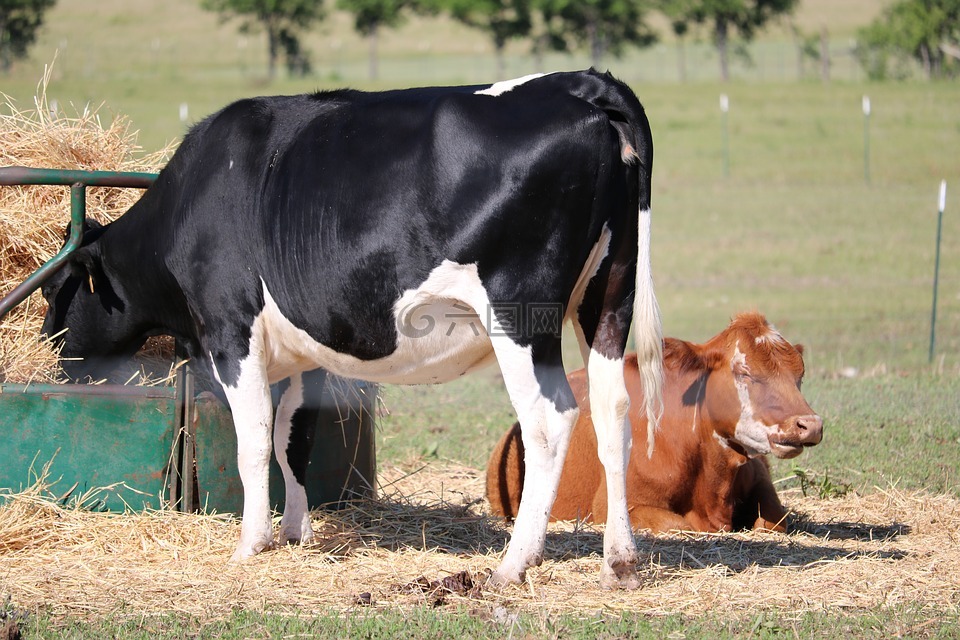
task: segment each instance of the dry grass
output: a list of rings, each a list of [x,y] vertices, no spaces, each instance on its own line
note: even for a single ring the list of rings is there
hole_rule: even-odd
[[[88,108],[71,116],[61,110],[53,111],[46,94],[50,68],[39,85],[34,105],[21,109],[6,95],[0,94],[0,166],[24,166],[40,168],[156,172],[162,165],[171,150],[144,155],[126,117],[116,117],[104,127],[97,110]],[[70,212],[70,190],[61,186],[0,187],[0,294],[6,294],[60,250]],[[47,343],[37,342],[46,304],[36,292],[29,300],[9,314],[0,325],[0,382],[54,382],[62,378],[56,356]],[[88,215],[104,222],[115,219],[138,199],[142,191],[134,189],[88,188],[86,198]]]
[[[0,509],[0,592],[22,608],[43,610],[55,616],[145,615],[174,612],[206,620],[222,618],[238,607],[304,613],[365,607],[394,608],[426,603],[591,615],[599,611],[632,611],[650,615],[674,613],[732,615],[772,608],[796,613],[837,608],[865,609],[906,604],[943,610],[960,606],[960,502],[953,496],[880,490],[868,495],[825,501],[786,493],[786,503],[801,514],[795,533],[682,534],[640,538],[642,588],[634,592],[602,592],[597,583],[602,550],[600,530],[571,524],[551,525],[544,565],[529,572],[527,584],[500,592],[469,586],[495,567],[509,530],[485,511],[482,473],[469,468],[446,466],[407,473],[393,467],[381,476],[381,501],[363,501],[336,513],[315,512],[314,525],[322,540],[314,546],[280,548],[237,566],[228,562],[239,534],[239,521],[229,516],[184,514],[166,511],[116,516],[58,507],[42,484],[8,498]],[[444,577],[451,592],[439,588]]]

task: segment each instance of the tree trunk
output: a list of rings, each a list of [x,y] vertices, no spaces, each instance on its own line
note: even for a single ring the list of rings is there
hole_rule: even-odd
[[[795,24],[791,23],[791,31],[793,43],[796,51],[796,63],[797,79],[802,81],[805,75],[805,55],[803,37],[801,33]]]
[[[505,45],[506,44],[498,41],[495,45],[496,73],[496,77],[498,80],[502,80],[506,79]]]
[[[12,53],[7,41],[8,37],[6,20],[2,17],[0,17],[0,71],[5,75],[9,72],[12,65]]]
[[[591,19],[587,26],[587,30],[590,41],[591,56],[592,66],[597,69],[600,69],[602,58],[605,51],[605,44],[601,30],[599,29],[595,20]]]
[[[681,83],[685,83],[687,79],[686,67],[685,44],[682,37],[677,37],[677,52],[678,66],[679,80]]]
[[[927,80],[932,79],[932,68],[929,50],[926,43],[920,44],[920,51],[924,72]]]
[[[544,53],[547,47],[546,41],[547,37],[544,33],[536,37],[533,42],[532,53],[534,61],[534,68],[536,72],[543,74],[545,67]]]
[[[715,27],[715,43],[718,53],[720,66],[721,80],[725,83],[729,81],[728,39],[728,25],[725,18],[717,17]]]
[[[368,36],[369,44],[369,76],[370,80],[377,80],[379,75],[378,52],[379,30],[377,25],[373,25]]]
[[[268,48],[268,80],[272,82],[276,77],[277,64],[279,56],[280,41],[279,26],[271,20],[267,22]]]
[[[829,48],[829,43],[827,27],[824,25],[821,28],[820,41],[821,80],[824,84],[829,83],[830,79],[830,72],[831,62]]]

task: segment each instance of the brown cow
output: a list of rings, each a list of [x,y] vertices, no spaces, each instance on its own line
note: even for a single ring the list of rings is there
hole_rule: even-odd
[[[727,329],[701,346],[668,337],[664,346],[664,413],[651,458],[647,454],[647,423],[636,360],[627,358],[624,366],[631,406],[629,417],[634,441],[627,473],[628,506],[633,527],[657,532],[670,530],[723,531],[746,528],[784,530],[785,513],[774,488],[764,453],[790,459],[822,439],[822,420],[808,405],[800,391],[804,368],[801,345],[791,345],[758,312],[736,316]],[[567,376],[582,410],[573,432],[551,518],[558,520],[579,519],[603,522],[606,518],[606,487],[587,395],[587,374],[581,369]],[[519,424],[515,424],[497,446],[488,464],[487,493],[493,512],[510,518],[516,515],[523,483],[524,466]]]

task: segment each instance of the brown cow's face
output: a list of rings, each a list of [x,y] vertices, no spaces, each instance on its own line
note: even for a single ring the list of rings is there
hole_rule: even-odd
[[[808,405],[800,390],[804,369],[801,347],[793,346],[764,322],[748,332],[738,331],[731,336],[732,347],[726,360],[730,371],[717,371],[725,387],[732,386],[732,391],[724,394],[729,400],[724,403],[729,410],[740,412],[736,419],[724,420],[724,424],[735,424],[732,433],[716,433],[721,442],[738,449],[750,457],[771,453],[779,458],[791,458],[800,454],[804,447],[816,445],[822,438],[822,420]]]

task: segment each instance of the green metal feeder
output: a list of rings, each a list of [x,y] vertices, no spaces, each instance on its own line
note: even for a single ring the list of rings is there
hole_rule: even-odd
[[[243,492],[237,468],[236,440],[230,410],[212,394],[198,391],[190,364],[179,369],[174,386],[158,387],[65,384],[43,385],[0,384],[0,431],[5,443],[0,449],[0,490],[18,492],[33,483],[44,468],[55,493],[76,498],[89,495],[90,490],[102,488],[84,506],[111,511],[169,508],[241,513]],[[334,505],[347,498],[374,495],[376,465],[374,439],[375,385],[333,378],[328,381],[317,426],[317,436],[307,471],[307,497],[311,508]],[[0,301],[0,319],[48,279],[81,244],[85,211],[85,191],[88,186],[148,188],[157,174],[122,172],[94,172],[0,167],[0,185],[62,185],[71,187],[71,236],[61,251]],[[271,503],[280,511],[283,506],[283,479],[276,461],[271,462]]]

